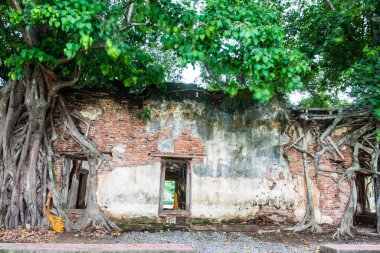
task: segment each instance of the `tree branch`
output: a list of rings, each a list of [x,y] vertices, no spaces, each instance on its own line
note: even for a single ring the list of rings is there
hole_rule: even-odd
[[[285,148],[284,150],[285,154],[287,152],[301,140],[305,135],[306,134],[302,134],[298,139],[297,137],[297,140],[290,145],[290,146]]]
[[[72,80],[68,81],[64,81],[56,82],[53,88],[54,91],[57,92],[63,88],[69,87],[75,84],[79,79],[79,75],[76,75]]]
[[[129,8],[127,16],[127,25],[131,24],[130,23],[131,18],[132,16],[134,5],[134,3],[132,2],[129,7]]]
[[[327,138],[330,143],[333,147],[342,160],[344,161],[345,159],[342,153],[340,152],[339,147],[337,147],[335,143],[329,135]]]
[[[22,30],[23,37],[25,42],[26,42],[29,47],[33,47],[34,43],[34,40],[30,29],[27,29],[23,27]],[[17,0],[11,0],[11,2],[13,6],[16,10],[22,11],[22,8],[20,4]]]
[[[119,31],[123,31],[127,29],[128,28],[135,26],[147,26],[151,24],[145,23],[130,23],[126,25],[119,29]],[[153,25],[151,26],[155,26],[157,25]]]
[[[312,157],[313,158],[315,158],[315,155],[311,154],[311,153],[304,149],[294,145],[293,148],[294,148],[299,151],[299,152],[304,153]]]
[[[330,134],[338,123],[340,122],[342,118],[340,117],[336,117],[338,118],[334,119],[333,123],[322,133],[319,139],[320,143],[322,143],[326,137],[330,135]],[[339,114],[341,114],[341,110],[340,109]]]
[[[216,82],[221,83],[225,85],[227,85],[227,83],[220,80],[212,71],[207,64],[204,64],[207,72],[211,78],[215,80]]]
[[[105,49],[106,47],[106,43],[104,42],[98,42],[89,47],[89,50],[93,49],[94,50],[101,49]],[[58,58],[58,62],[57,66],[65,64],[75,59],[73,58],[63,57],[59,59]],[[82,49],[78,51],[78,54],[86,50]]]
[[[337,9],[335,7],[330,0],[325,0],[328,5],[329,6],[331,10],[335,11]]]

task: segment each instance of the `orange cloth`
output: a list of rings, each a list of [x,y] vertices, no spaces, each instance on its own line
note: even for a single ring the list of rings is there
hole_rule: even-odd
[[[50,211],[51,196],[50,191],[48,194],[46,206],[46,217],[48,221],[48,225],[51,224],[54,231],[59,233],[63,233],[64,231],[64,225],[63,220],[61,217],[51,214]]]
[[[178,210],[178,195],[176,191],[174,194],[174,204],[173,208],[174,210]]]

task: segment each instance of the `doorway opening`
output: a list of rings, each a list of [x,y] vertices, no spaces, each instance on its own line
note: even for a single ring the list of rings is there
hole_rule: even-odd
[[[371,175],[367,175],[362,173],[358,173],[356,177],[357,193],[357,207],[356,212],[354,217],[354,221],[355,225],[370,227],[375,227],[376,221],[376,205],[379,200],[376,197],[376,193],[378,189],[379,185],[378,186],[377,178]]]
[[[67,204],[67,209],[86,209],[87,193],[87,188],[89,176],[89,166],[87,160],[72,160],[72,168],[69,175],[68,193]]]
[[[180,159],[162,159],[161,185],[160,204],[159,211],[166,213],[178,213],[189,212],[190,208],[190,163],[188,160]]]

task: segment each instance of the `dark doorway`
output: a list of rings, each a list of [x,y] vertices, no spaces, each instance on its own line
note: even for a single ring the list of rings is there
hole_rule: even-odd
[[[87,191],[88,173],[89,173],[88,168],[88,162],[84,160],[73,160],[73,165],[70,174],[69,179],[68,200],[67,209],[86,209],[86,195]]]
[[[185,160],[175,159],[165,159],[162,163],[161,187],[160,206],[160,211],[172,211],[176,212],[187,211],[189,210],[190,200],[190,162]]]
[[[376,223],[376,204],[378,200],[376,198],[376,194],[378,185],[375,177],[371,175],[367,175],[362,173],[358,173],[356,177],[357,193],[357,207],[356,212],[354,217],[354,221],[355,225],[360,225],[365,226],[374,227]]]

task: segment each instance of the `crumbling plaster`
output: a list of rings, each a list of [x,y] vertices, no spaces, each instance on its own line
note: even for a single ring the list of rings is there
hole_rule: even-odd
[[[113,168],[113,170],[100,176],[99,177],[97,191],[98,201],[101,207],[109,212],[113,216],[117,218],[140,216],[157,216],[159,198],[160,180],[160,163],[154,163],[126,168],[125,167]]]
[[[280,105],[274,104],[227,111],[203,101],[194,101],[194,99],[186,99],[179,101],[168,99],[154,99],[146,101],[146,105],[151,111],[151,119],[145,127],[145,133],[166,133],[158,135],[157,146],[158,153],[175,153],[176,139],[185,131],[191,131],[191,136],[202,140],[204,147],[203,158],[192,163],[191,194],[191,216],[201,218],[230,219],[238,217],[243,219],[252,218],[259,209],[264,206],[273,207],[277,209],[298,210],[297,218],[302,218],[301,214],[305,204],[304,197],[296,193],[297,183],[292,178],[287,163],[282,154],[281,147],[286,144],[289,140],[285,132],[288,122],[288,114]],[[105,210],[117,217],[131,217],[136,216],[153,217],[158,215],[160,172],[160,162],[113,168],[109,173],[99,175],[98,196],[99,204]],[[116,140],[112,152],[114,158],[122,156],[128,143],[120,143]],[[194,155],[190,149],[188,155]]]

